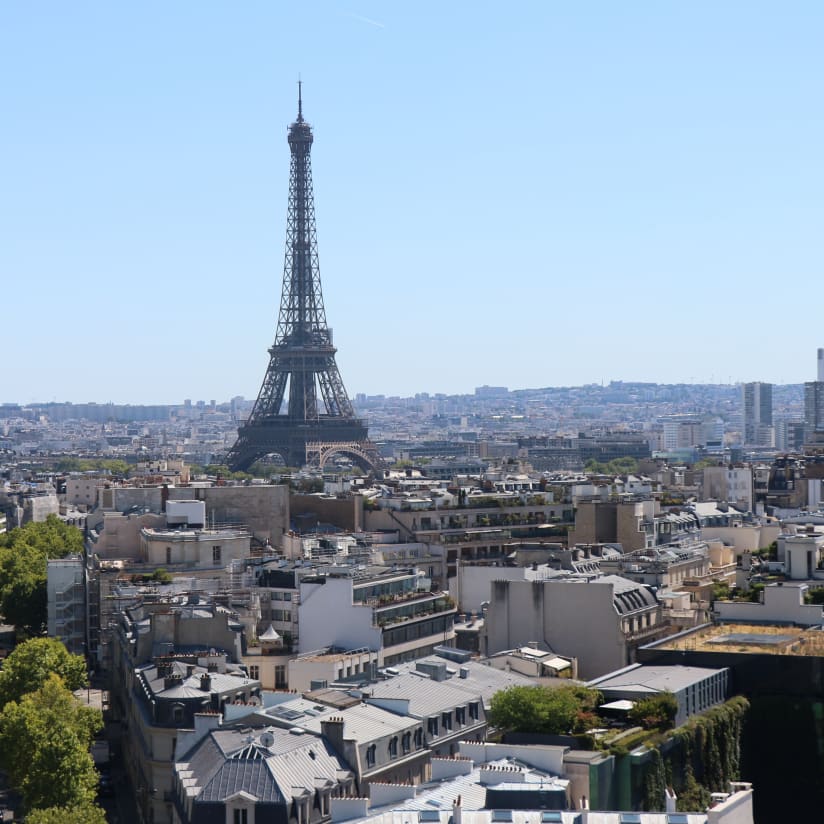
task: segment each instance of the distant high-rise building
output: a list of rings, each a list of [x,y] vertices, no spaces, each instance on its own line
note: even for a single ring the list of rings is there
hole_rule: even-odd
[[[772,383],[752,382],[742,384],[742,418],[744,443],[765,446],[770,446],[774,444],[773,416],[773,404],[772,400],[773,388]]]
[[[804,444],[805,424],[803,420],[793,419],[782,419],[775,422],[775,444],[777,449],[787,452],[791,452],[800,450]]]
[[[817,380],[804,383],[804,396],[805,412],[804,416],[805,432],[804,437],[805,443],[819,443],[824,441],[824,348],[818,348],[817,353]]]

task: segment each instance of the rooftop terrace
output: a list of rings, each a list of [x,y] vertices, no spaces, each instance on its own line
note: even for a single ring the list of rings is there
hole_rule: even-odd
[[[746,653],[824,657],[824,630],[781,625],[769,625],[725,623],[717,625],[708,625],[664,639],[653,645],[659,649],[707,652]]]

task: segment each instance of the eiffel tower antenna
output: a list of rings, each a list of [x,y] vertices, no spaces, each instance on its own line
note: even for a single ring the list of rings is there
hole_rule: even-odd
[[[287,137],[291,158],[285,257],[280,308],[274,344],[269,350],[270,360],[260,391],[249,418],[238,430],[238,438],[227,457],[227,463],[233,471],[245,470],[255,461],[269,454],[279,454],[287,466],[302,466],[309,462],[321,466],[334,454],[343,454],[368,471],[382,465],[376,449],[369,440],[365,423],[356,417],[336,365],[331,329],[327,326],[319,270],[311,165],[312,128],[302,117],[302,82],[298,80],[298,119],[289,126]]]

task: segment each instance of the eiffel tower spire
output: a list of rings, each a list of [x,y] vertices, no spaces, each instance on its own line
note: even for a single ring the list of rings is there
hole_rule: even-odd
[[[303,118],[302,87],[299,81],[298,117],[289,127],[287,136],[291,157],[285,259],[280,308],[274,344],[269,350],[270,360],[259,394],[248,420],[239,430],[238,438],[226,461],[234,471],[246,469],[256,460],[268,454],[279,454],[287,465],[302,465],[308,462],[322,463],[334,453],[344,453],[364,468],[375,468],[379,462],[376,449],[369,441],[364,423],[356,418],[336,364],[331,331],[327,326],[319,270],[311,165],[312,128]]]

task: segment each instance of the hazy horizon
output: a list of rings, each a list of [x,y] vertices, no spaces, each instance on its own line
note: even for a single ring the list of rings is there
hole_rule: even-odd
[[[208,404],[213,398],[218,405],[229,403],[233,397],[237,397],[240,393],[228,397],[220,398],[213,395],[198,397],[182,398],[175,400],[131,400],[69,399],[41,399],[25,401],[0,398],[0,405],[9,404],[17,404],[24,407],[54,403],[89,404],[106,405],[111,404],[128,406],[181,405],[188,399],[194,404],[202,400]],[[616,380],[601,383],[571,384],[548,386],[519,387],[507,386],[508,392],[534,392],[597,387],[605,388],[613,384],[645,384],[663,387],[687,386],[738,389],[742,383],[706,383],[698,381],[693,383],[683,382],[675,383],[648,381]],[[429,390],[420,390],[401,395],[383,392],[363,393],[372,398],[383,396],[387,398],[399,397],[405,399],[413,399],[418,396],[436,396],[457,397],[474,396],[476,388],[487,386],[498,387],[504,384],[482,384],[467,391],[449,392],[437,392]],[[804,386],[802,382],[784,384],[772,383],[778,390]],[[256,395],[242,397],[248,401],[253,401]],[[361,393],[350,393],[352,398]]]

